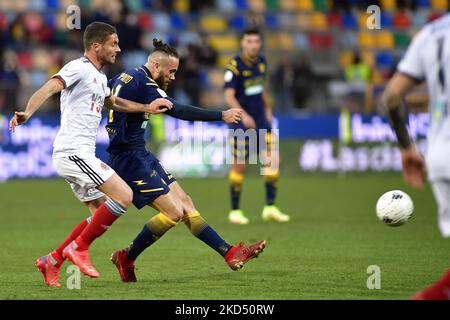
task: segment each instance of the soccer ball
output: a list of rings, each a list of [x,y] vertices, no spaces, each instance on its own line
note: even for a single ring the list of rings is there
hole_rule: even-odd
[[[385,193],[378,199],[376,206],[376,213],[378,218],[385,224],[391,226],[399,226],[404,224],[411,218],[414,208],[413,202],[409,195],[404,192],[400,190],[393,190]]]

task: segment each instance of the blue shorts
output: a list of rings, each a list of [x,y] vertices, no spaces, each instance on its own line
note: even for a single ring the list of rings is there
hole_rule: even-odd
[[[230,136],[229,139],[232,155],[235,157],[243,157],[243,158],[247,164],[249,157],[250,153],[254,153],[259,154],[262,148],[270,150],[271,144],[271,126],[265,116],[264,112],[262,112],[257,116],[251,115],[255,122],[256,126],[256,139],[251,142],[249,138],[247,138],[244,140],[239,140],[234,136]],[[237,124],[233,124],[228,127],[235,130],[240,129],[245,131],[247,130],[241,122]],[[266,134],[264,135],[260,135],[260,130],[265,130]],[[262,137],[264,140],[260,141]]]
[[[169,192],[169,185],[175,180],[172,175],[165,170],[159,161],[154,155],[147,151],[141,150],[135,151],[127,151],[120,153],[111,153],[108,162],[110,167],[114,169],[119,176],[128,184],[133,191],[133,203],[136,208],[140,209],[147,205],[150,205],[156,198]]]

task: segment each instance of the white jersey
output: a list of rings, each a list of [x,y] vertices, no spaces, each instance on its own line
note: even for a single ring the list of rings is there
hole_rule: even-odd
[[[96,139],[100,122],[102,117],[101,113],[105,98],[110,95],[110,91],[107,85],[107,78],[105,74],[96,68],[94,64],[86,57],[82,57],[66,64],[58,73],[53,76],[61,80],[64,84],[64,89],[61,93],[61,127],[55,139],[54,144],[53,157],[57,158],[75,155],[95,155],[95,151]]]
[[[426,155],[428,174],[430,180],[445,179],[450,179],[450,13],[428,24],[415,36],[404,57],[400,62],[398,66],[398,72],[406,74],[411,77],[418,80],[426,80],[429,95],[429,99],[430,126],[428,136],[428,145]]]

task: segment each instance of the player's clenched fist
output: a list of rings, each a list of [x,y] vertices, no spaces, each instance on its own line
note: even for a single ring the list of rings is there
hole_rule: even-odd
[[[243,111],[244,110],[236,108],[232,108],[222,112],[222,117],[223,121],[230,124],[233,123],[237,123],[241,120]]]
[[[148,112],[152,114],[156,114],[164,112],[173,108],[173,104],[170,100],[163,98],[159,98],[154,100],[149,104],[146,104],[145,106],[147,110],[144,112]]]

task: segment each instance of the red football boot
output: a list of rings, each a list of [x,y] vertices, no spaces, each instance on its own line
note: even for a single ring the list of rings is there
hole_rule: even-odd
[[[36,260],[35,265],[38,269],[43,275],[45,284],[49,285],[47,286],[58,287],[62,285],[58,282],[60,268],[55,266],[52,262],[52,258],[49,253],[47,256],[40,257],[40,258]]]
[[[118,250],[112,253],[111,257],[111,261],[114,263],[117,268],[119,272],[120,277],[123,282],[135,282],[137,281],[134,270],[135,268],[134,261],[129,259],[126,254],[125,248],[121,250]]]
[[[233,246],[224,257],[229,267],[233,270],[237,271],[243,268],[244,264],[250,260],[257,257],[264,250],[266,243],[265,239],[254,244],[244,245],[241,241],[237,246]]]
[[[67,259],[80,268],[80,271],[92,278],[99,278],[99,273],[93,266],[90,261],[87,248],[86,250],[80,250],[74,239],[63,251],[63,257]]]

